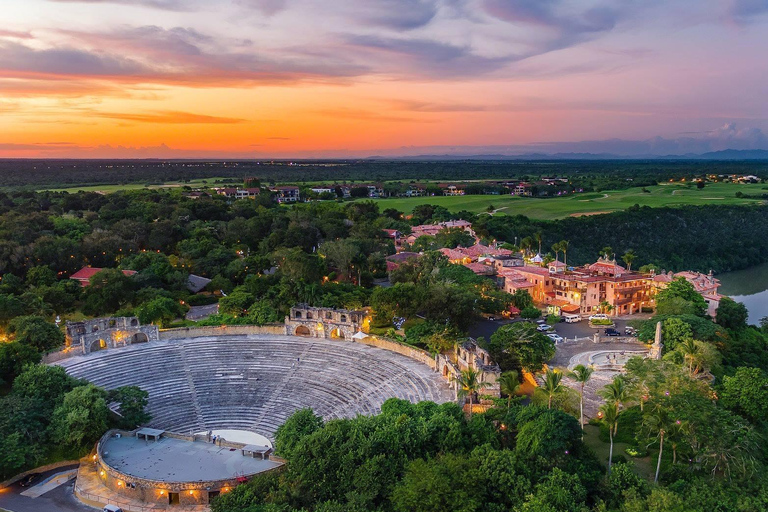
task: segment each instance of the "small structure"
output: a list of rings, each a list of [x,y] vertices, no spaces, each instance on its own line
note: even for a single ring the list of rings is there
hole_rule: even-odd
[[[662,341],[662,323],[659,321],[656,326],[655,337],[654,342],[648,355],[649,358],[659,360],[661,359],[663,346]]]
[[[145,427],[140,429],[136,432],[136,437],[139,439],[143,439],[147,441],[151,438],[156,442],[160,439],[165,432],[164,430],[154,429]]]
[[[84,354],[139,343],[159,340],[159,334],[157,326],[152,325],[142,326],[136,317],[108,317],[76,322],[66,322],[66,347],[71,348],[79,346]]]
[[[363,310],[354,311],[329,308],[318,308],[302,304],[291,308],[290,313],[285,319],[286,335],[293,335],[318,338],[342,339],[351,341],[355,333],[359,331],[364,332],[368,330],[370,319],[368,312]]]
[[[192,274],[189,274],[187,282],[187,289],[191,292],[196,294],[203,290],[211,281],[210,279]]]
[[[443,377],[450,381],[452,388],[456,390],[456,380],[462,371],[469,369],[479,372],[479,381],[489,383],[490,387],[486,388],[483,393],[499,396],[500,390],[497,382],[501,372],[500,368],[491,358],[489,353],[478,345],[474,339],[470,338],[460,344],[451,352],[436,355],[436,367]]]
[[[246,445],[241,448],[242,456],[247,456],[255,458],[258,456],[261,460],[269,460],[269,455],[273,452],[272,448],[268,446],[252,445]]]

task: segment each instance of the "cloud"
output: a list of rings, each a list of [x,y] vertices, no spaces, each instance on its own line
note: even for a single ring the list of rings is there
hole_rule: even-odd
[[[164,10],[175,11],[188,11],[194,9],[194,0],[48,0],[59,3],[85,3],[100,4],[105,3],[131,5],[137,5]]]
[[[33,39],[34,36],[29,32],[15,31],[10,30],[0,29],[0,38],[5,38],[28,39]]]
[[[492,110],[497,111],[503,109],[500,107],[476,104],[448,103],[427,102],[423,101],[402,100],[390,103],[395,109],[404,111],[430,113],[459,112],[482,112]]]
[[[253,9],[267,16],[272,16],[286,9],[288,4],[287,0],[235,0],[235,4],[251,9]]]
[[[99,117],[124,121],[158,124],[236,124],[246,122],[244,119],[214,116],[175,111],[159,111],[159,112],[140,114],[128,113],[98,112],[91,115]]]
[[[768,12],[768,0],[730,0],[729,11],[734,18],[742,19]]]
[[[345,40],[348,46],[361,52],[365,59],[377,63],[377,70],[412,77],[449,78],[471,77],[495,71],[518,57],[488,57],[476,54],[467,46],[459,46],[427,39],[407,38],[409,39],[364,35],[348,35]]]
[[[409,30],[425,26],[437,15],[437,2],[433,0],[357,0],[350,3],[356,7],[355,11],[359,20],[370,25],[383,27],[398,30]]]

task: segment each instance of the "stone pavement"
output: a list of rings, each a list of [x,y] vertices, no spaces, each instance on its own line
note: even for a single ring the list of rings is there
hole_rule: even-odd
[[[77,474],[77,469],[70,469],[52,475],[38,484],[20,493],[21,495],[33,498],[37,498],[50,491],[62,485],[75,478]]]

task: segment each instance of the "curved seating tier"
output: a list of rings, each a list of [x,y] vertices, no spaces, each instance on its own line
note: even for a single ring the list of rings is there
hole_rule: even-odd
[[[221,336],[155,342],[93,353],[56,362],[73,376],[86,379],[107,389],[134,384],[149,392],[148,410],[153,415],[149,426],[180,433],[191,433],[217,429],[233,429],[253,431],[272,438],[277,428],[296,410],[309,407],[326,419],[353,417],[359,414],[377,414],[384,400],[395,397],[413,401],[430,400],[440,403],[451,400],[453,395],[445,381],[425,365],[398,354],[356,343],[284,336]]]

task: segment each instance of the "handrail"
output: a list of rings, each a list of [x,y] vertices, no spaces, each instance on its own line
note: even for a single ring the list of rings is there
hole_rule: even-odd
[[[118,506],[126,512],[143,512],[161,510],[164,508],[155,505],[141,506],[137,506],[131,503],[92,493],[85,491],[77,484],[75,486],[75,494],[84,499],[106,505],[110,504]]]

